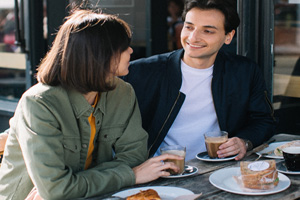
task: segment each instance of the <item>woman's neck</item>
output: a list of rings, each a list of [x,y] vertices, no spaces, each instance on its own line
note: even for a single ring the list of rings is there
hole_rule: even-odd
[[[90,105],[93,105],[97,94],[99,93],[97,92],[90,92],[88,93],[83,95]]]

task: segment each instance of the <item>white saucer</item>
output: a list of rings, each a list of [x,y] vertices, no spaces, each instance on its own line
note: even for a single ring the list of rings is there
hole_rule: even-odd
[[[211,158],[209,157],[207,152],[201,152],[203,153],[198,153],[196,156],[196,158],[203,161],[214,162],[221,162],[231,160],[233,160],[237,155],[229,157],[223,158]]]
[[[192,171],[186,172],[182,173],[184,174],[175,175],[165,176],[161,178],[180,178],[190,176],[196,174],[198,172],[198,168],[193,166],[185,165],[185,169],[188,168],[192,168]]]

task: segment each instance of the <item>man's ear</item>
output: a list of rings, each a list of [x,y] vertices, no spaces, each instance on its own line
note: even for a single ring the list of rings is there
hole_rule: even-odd
[[[230,31],[232,32],[227,33],[225,37],[226,37],[225,40],[225,44],[229,45],[231,42],[235,34],[235,30]]]

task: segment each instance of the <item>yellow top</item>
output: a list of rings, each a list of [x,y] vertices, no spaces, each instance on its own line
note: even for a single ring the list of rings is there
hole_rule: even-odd
[[[94,150],[94,142],[96,131],[95,120],[95,116],[94,118],[93,113],[91,113],[91,114],[88,119],[88,120],[90,124],[91,130],[91,134],[89,144],[88,153],[85,165],[85,169],[88,169],[90,165],[92,162],[92,154]],[[96,96],[93,104],[92,107],[95,108],[96,104],[97,106],[98,100],[98,93]]]

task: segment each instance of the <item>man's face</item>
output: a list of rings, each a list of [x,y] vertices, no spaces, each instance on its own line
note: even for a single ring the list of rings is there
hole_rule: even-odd
[[[209,67],[213,64],[217,54],[219,50],[223,44],[230,44],[235,32],[234,30],[226,35],[224,27],[225,18],[223,14],[219,11],[214,9],[210,10],[203,10],[196,8],[192,8],[186,15],[183,29],[181,33],[181,42],[185,51],[183,61],[187,64],[192,67],[199,68],[205,68]]]

